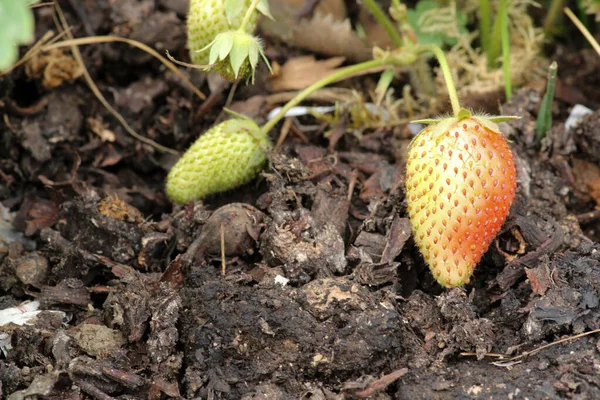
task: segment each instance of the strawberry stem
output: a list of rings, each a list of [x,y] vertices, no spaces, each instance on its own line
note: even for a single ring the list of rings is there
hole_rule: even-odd
[[[261,0],[254,0],[249,7],[244,16],[244,18],[238,29],[240,31],[245,32],[247,26],[260,1]]]
[[[346,67],[314,83],[303,90],[282,107],[282,109],[270,120],[261,128],[262,133],[267,134],[285,115],[289,110],[297,105],[317,90],[348,76],[352,74],[357,73],[376,67],[384,65],[394,65],[393,60],[374,59],[369,61]]]
[[[387,16],[383,11],[379,5],[373,0],[363,0],[364,5],[384,29],[397,47],[403,46],[403,40],[393,23]]]
[[[451,71],[444,53],[439,46],[431,44],[425,44],[421,45],[417,45],[418,51],[420,53],[426,52],[430,52],[434,54],[438,61],[444,77],[448,91],[449,96],[454,116],[458,117],[461,109],[456,89],[452,75]]]
[[[346,77],[372,68],[386,65],[393,66],[407,65],[407,61],[400,57],[384,57],[349,66],[338,71],[314,83],[303,90],[283,106],[279,112],[261,128],[261,132],[266,135],[285,115],[289,110],[297,105],[317,90]],[[425,45],[417,45],[411,50],[420,53],[430,52],[435,55],[440,65],[445,80],[453,111],[454,116],[460,119],[462,115],[457,93],[454,83],[450,68],[443,52],[439,46],[431,44]]]

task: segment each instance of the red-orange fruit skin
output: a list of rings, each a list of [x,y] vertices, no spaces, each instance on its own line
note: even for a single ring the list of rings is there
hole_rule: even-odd
[[[484,117],[470,117],[459,121],[455,118],[444,120],[437,124],[426,127],[413,141],[409,150],[405,183],[409,217],[415,241],[436,280],[443,286],[449,288],[467,284],[475,268],[503,224],[508,214],[516,192],[516,172],[513,154],[496,124]]]

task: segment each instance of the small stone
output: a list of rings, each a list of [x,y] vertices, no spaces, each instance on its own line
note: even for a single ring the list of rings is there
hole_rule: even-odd
[[[125,339],[120,331],[114,330],[102,325],[85,324],[85,325],[80,326],[79,331],[74,335],[74,339],[77,345],[86,353],[91,356],[102,356],[110,354],[124,345]]]

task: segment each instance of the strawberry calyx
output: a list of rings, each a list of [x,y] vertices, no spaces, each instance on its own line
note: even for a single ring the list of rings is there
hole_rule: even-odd
[[[271,67],[264,53],[263,46],[260,39],[244,31],[238,30],[232,30],[218,34],[213,41],[204,48],[198,51],[205,51],[210,50],[209,60],[210,68],[216,66],[217,71],[226,79],[231,80],[236,80],[244,78],[254,80],[254,75],[259,56],[263,59],[271,72]]]
[[[447,132],[448,128],[457,122],[468,119],[472,119],[482,124],[486,128],[496,133],[501,134],[497,124],[503,122],[522,118],[517,116],[505,116],[503,115],[497,116],[475,115],[469,110],[461,108],[456,117],[450,117],[434,119],[423,119],[411,121],[411,123],[429,125],[434,130],[430,133],[434,139]],[[410,146],[412,146],[413,142],[419,137],[424,130],[422,130],[412,139]]]

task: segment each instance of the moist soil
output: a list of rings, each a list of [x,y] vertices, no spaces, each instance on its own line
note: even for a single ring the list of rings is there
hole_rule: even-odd
[[[560,65],[553,128],[540,143],[534,129],[542,95],[539,83],[524,86],[496,112],[523,117],[501,125],[515,156],[518,173],[518,194],[504,226],[465,287],[446,291],[434,282],[411,237],[403,189],[405,154],[410,138],[406,125],[384,127],[351,134],[343,117],[332,125],[333,135],[324,136],[325,123],[308,116],[295,119],[280,150],[269,153],[268,165],[257,180],[236,190],[182,206],[174,206],[164,194],[164,177],[177,158],[134,139],[97,99],[82,77],[69,81],[77,65],[67,52],[50,56],[62,73],[37,74],[22,67],[0,78],[0,311],[36,299],[42,311],[24,325],[0,325],[0,398],[22,399],[34,396],[51,399],[151,399],[174,398],[231,399],[427,399],[488,398],[583,399],[600,398],[600,340],[593,332],[600,327],[600,92],[597,54],[558,44],[552,52]],[[120,43],[81,46],[82,57],[96,86],[137,133],[182,152],[205,130],[221,119],[231,85],[203,72],[180,68],[209,97],[201,101],[181,80],[148,54]],[[185,61],[185,1],[127,1],[117,2],[64,2],[64,12],[75,36],[115,34],[138,40]],[[262,123],[274,105],[265,67],[258,70],[256,86],[239,86],[229,107]],[[267,43],[267,56],[281,63],[299,51],[279,43]],[[37,9],[37,38],[55,28],[50,7]],[[378,74],[353,79],[340,85],[364,94],[377,83]],[[571,108],[579,102],[593,111],[574,126],[564,126]],[[276,141],[282,124],[270,133]]]

